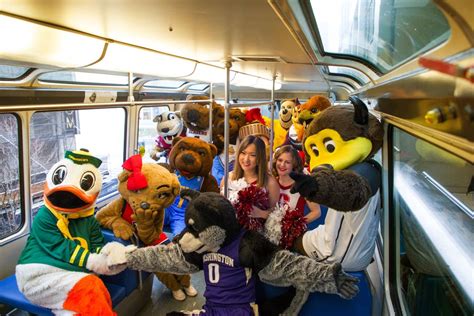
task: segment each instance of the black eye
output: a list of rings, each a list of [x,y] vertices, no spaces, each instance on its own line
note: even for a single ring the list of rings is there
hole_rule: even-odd
[[[175,118],[175,117],[174,113],[170,113],[168,116],[169,121],[170,120],[174,120]]]
[[[207,154],[203,151],[199,151],[199,154],[203,157]]]
[[[317,158],[319,155],[319,151],[316,145],[314,143],[312,146],[311,144],[311,149]]]
[[[54,185],[57,185],[63,182],[66,177],[67,173],[67,169],[64,165],[57,167],[54,171],[52,175],[52,181]]]
[[[95,175],[91,172],[87,171],[89,172],[84,173],[81,178],[80,183],[81,188],[85,191],[87,191],[92,188],[95,182]]]
[[[315,108],[314,108],[310,111],[313,113],[317,113],[318,110]]]
[[[327,151],[330,153],[334,152],[336,148],[335,145],[334,141],[332,139],[328,139],[326,140],[325,138],[324,143],[324,145]]]
[[[164,192],[166,193],[162,193],[158,195],[158,199],[165,199],[169,197],[170,195],[171,194]]]

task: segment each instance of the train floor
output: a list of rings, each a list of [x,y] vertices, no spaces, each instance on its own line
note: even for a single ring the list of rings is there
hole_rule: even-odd
[[[171,291],[164,286],[156,277],[154,277],[151,298],[149,302],[136,316],[164,316],[168,313],[173,311],[188,310],[193,310],[200,309],[204,304],[205,299],[204,299],[203,295],[205,287],[204,278],[204,273],[201,271],[192,275],[191,282],[198,292],[197,297],[188,297],[183,301],[178,301],[173,298]]]

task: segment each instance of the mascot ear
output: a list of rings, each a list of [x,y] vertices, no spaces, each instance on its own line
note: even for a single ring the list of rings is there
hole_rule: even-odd
[[[172,142],[172,146],[173,146],[179,141],[183,138],[179,136],[178,136],[174,137],[174,138]]]
[[[154,117],[153,122],[156,122],[154,123],[158,122],[158,118],[162,115],[158,115]]]
[[[212,157],[214,158],[217,154],[217,147],[213,144],[208,144],[211,152]]]
[[[295,102],[294,100],[296,106],[297,106],[301,104],[298,98],[295,98]]]
[[[128,180],[129,176],[131,173],[131,172],[127,170],[123,170],[118,176],[118,179],[120,183],[122,183]]]
[[[353,105],[355,110],[354,117],[354,122],[360,125],[366,125],[368,124],[369,116],[367,107],[364,102],[359,99],[359,98],[354,96],[350,96],[349,99]]]
[[[195,190],[189,189],[183,189],[182,191],[181,189],[180,197],[189,201],[190,201],[196,198],[200,195],[200,192]]]

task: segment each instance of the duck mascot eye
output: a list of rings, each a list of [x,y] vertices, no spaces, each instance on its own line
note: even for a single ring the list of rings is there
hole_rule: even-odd
[[[65,157],[54,165],[48,172],[44,189],[44,206],[40,208],[34,219],[29,237],[16,267],[16,277],[19,290],[33,303],[51,309],[54,314],[67,313],[85,315],[115,315],[112,309],[111,297],[101,279],[91,272],[98,274],[116,274],[124,268],[108,269],[105,254],[99,252],[106,243],[94,214],[96,201],[102,186],[102,177],[99,168],[101,160],[93,156],[85,148],[77,151],[66,151]]]

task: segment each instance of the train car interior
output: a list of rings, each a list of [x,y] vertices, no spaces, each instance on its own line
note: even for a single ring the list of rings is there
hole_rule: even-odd
[[[142,152],[144,162],[155,162],[150,156],[157,134],[155,117],[166,111],[180,111],[190,96],[201,96],[210,109],[214,101],[223,106],[226,116],[232,108],[258,108],[267,120],[273,136],[283,100],[298,98],[301,105],[315,95],[326,96],[333,106],[349,105],[349,97],[358,97],[384,126],[383,147],[374,157],[382,167],[380,222],[373,259],[367,268],[354,274],[359,278],[360,295],[349,301],[335,295],[312,293],[301,311],[300,315],[474,315],[473,233],[474,223],[474,2],[470,0],[166,0],[157,1],[145,0],[0,0],[0,205],[0,315],[51,315],[51,310],[30,303],[17,288],[15,269],[37,213],[42,204],[47,171],[63,157],[66,150],[87,148],[101,160],[102,188],[96,203],[97,211],[119,196],[117,178],[127,157]],[[179,303],[153,274],[128,269],[118,275],[103,277],[117,315],[165,315],[172,311],[200,309],[205,302],[203,272],[193,275],[193,283],[199,294]],[[228,158],[229,132],[224,126],[224,156]],[[129,244],[104,229],[106,240]],[[267,287],[265,292],[269,297],[279,292],[278,288]],[[228,163],[223,180],[227,192]]]

